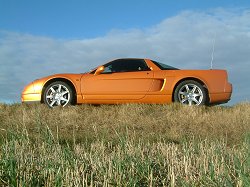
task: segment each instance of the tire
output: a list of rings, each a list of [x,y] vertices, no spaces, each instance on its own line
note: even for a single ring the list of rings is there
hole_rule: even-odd
[[[174,102],[178,102],[182,104],[189,105],[189,106],[194,105],[199,106],[197,105],[202,105],[206,104],[207,97],[207,93],[203,85],[196,81],[192,80],[186,80],[180,83],[179,83],[174,92]]]
[[[45,104],[52,108],[57,106],[61,106],[64,107],[68,105],[71,105],[73,100],[73,93],[71,87],[66,83],[61,81],[57,81],[48,85],[45,90],[43,94],[43,100]]]

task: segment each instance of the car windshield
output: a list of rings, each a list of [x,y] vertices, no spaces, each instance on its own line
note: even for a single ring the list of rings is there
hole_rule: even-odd
[[[156,65],[162,70],[178,70],[180,69],[164,64],[159,62],[153,61],[152,62]]]

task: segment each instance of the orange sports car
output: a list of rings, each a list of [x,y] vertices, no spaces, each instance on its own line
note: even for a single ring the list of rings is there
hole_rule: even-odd
[[[100,66],[87,73],[77,74],[57,74],[42,78],[34,81],[25,87],[22,93],[22,102],[31,102],[36,101],[47,104],[49,107],[64,106],[75,104],[87,103],[92,104],[107,104],[130,103],[168,103],[177,102],[188,105],[208,105],[224,103],[230,101],[232,90],[232,86],[228,81],[227,70],[181,70],[171,66],[148,59],[135,59],[128,58],[126,59],[117,59]]]

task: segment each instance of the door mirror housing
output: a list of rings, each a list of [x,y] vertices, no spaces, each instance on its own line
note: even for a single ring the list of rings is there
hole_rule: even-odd
[[[104,66],[99,66],[96,70],[94,75],[98,75],[102,73],[104,70]]]

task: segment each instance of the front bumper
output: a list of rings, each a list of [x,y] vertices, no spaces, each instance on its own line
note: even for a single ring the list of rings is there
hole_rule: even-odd
[[[35,93],[31,93],[27,94],[22,94],[21,99],[22,102],[40,102],[41,100],[41,94]]]
[[[41,101],[42,89],[42,83],[38,80],[36,81],[35,81],[31,83],[26,86],[25,87],[21,95],[21,101],[24,102],[34,102],[39,101],[39,102]]]

